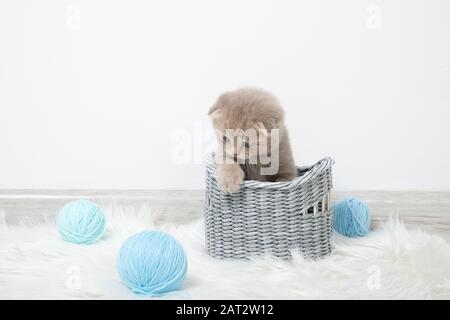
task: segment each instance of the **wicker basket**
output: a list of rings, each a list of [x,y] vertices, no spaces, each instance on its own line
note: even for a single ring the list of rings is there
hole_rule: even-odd
[[[227,194],[220,191],[218,187],[215,171],[214,157],[212,153],[206,160],[206,199],[204,208],[207,251],[211,256],[222,259],[226,258],[243,259],[258,255],[269,253],[283,259],[290,259],[293,248],[305,257],[314,259],[328,255],[331,251],[330,239],[332,232],[332,211],[330,205],[330,191],[332,187],[332,175],[331,168],[334,162],[331,158],[326,158],[311,166],[298,168],[298,178],[288,182],[271,182],[245,181],[240,191],[233,194]]]

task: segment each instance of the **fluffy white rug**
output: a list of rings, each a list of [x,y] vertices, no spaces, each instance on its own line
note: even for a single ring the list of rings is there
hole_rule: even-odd
[[[450,245],[441,238],[416,230],[408,230],[393,218],[381,228],[372,232],[366,238],[350,239],[334,235],[335,250],[331,256],[319,261],[306,261],[299,257],[288,263],[267,257],[251,261],[222,261],[209,257],[204,250],[202,221],[177,227],[171,226],[157,227],[177,237],[187,251],[189,264],[188,274],[182,291],[162,298],[170,299],[352,299],[450,299]],[[151,214],[147,210],[131,213],[118,212],[108,214],[108,233],[101,242],[88,246],[68,244],[61,240],[53,222],[42,224],[25,224],[17,226],[0,225],[0,299],[148,299],[133,293],[122,284],[116,271],[116,255],[121,244],[130,234],[147,229],[155,229]]]

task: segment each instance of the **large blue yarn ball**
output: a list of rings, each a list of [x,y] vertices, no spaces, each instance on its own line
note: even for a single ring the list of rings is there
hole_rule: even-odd
[[[356,198],[352,197],[350,198],[346,198],[333,206],[333,221],[334,229],[341,234],[350,237],[356,237],[365,236],[369,232],[371,220],[369,208],[364,202]]]
[[[160,296],[178,290],[181,286],[186,276],[187,268],[187,258],[184,250],[178,241],[171,236],[165,233],[157,231],[143,231],[128,238],[123,244],[118,254],[117,267],[118,272],[123,282],[131,289],[137,293],[149,296]]]
[[[58,229],[63,239],[68,242],[79,244],[91,244],[99,240],[103,235],[106,229],[106,220],[104,215],[100,208],[93,202],[88,200],[77,200],[69,202],[63,206],[59,212],[57,223]]]

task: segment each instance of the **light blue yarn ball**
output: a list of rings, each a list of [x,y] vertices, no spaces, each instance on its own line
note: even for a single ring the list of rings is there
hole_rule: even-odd
[[[352,197],[350,198],[346,198],[338,203],[333,208],[333,221],[334,229],[341,234],[350,237],[355,237],[364,236],[369,232],[371,220],[369,208],[366,204],[357,198]]]
[[[106,229],[106,222],[105,217],[102,211],[94,202],[87,200],[78,200],[69,202],[63,206],[59,212],[57,223],[58,229],[63,239],[68,242],[79,244],[92,244],[102,237]]]
[[[177,240],[171,236],[165,233],[157,231],[143,231],[128,238],[123,244],[118,254],[117,267],[118,272],[123,282],[131,289],[135,292],[149,296],[160,296],[178,290],[181,286],[186,276],[187,268],[187,258],[184,250]]]

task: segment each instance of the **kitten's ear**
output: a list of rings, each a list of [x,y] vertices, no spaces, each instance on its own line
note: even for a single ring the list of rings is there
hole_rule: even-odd
[[[221,111],[222,107],[226,105],[228,103],[229,99],[229,97],[227,93],[223,93],[225,94],[220,95],[216,102],[215,103],[211,108],[208,113],[208,114],[212,120],[214,120],[218,119],[221,113]]]
[[[220,106],[218,102],[217,102],[209,109],[208,114],[208,116],[213,120],[217,119],[220,114]]]
[[[220,117],[221,110],[219,109],[214,109],[214,106],[209,112],[208,114],[211,119],[214,120],[218,119],[219,115]]]

